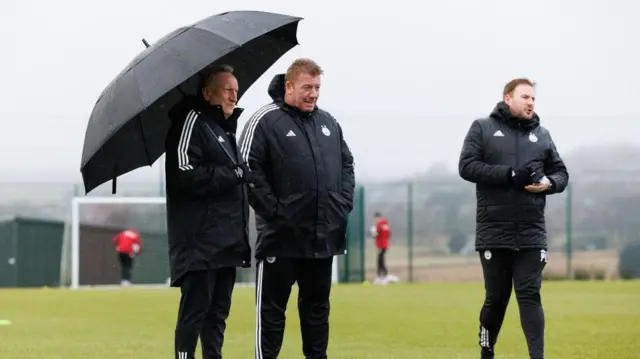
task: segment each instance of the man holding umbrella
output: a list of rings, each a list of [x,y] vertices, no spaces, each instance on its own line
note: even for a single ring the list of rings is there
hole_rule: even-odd
[[[237,119],[241,111],[235,108],[236,102],[253,83],[284,54],[298,44],[297,30],[300,17],[261,11],[227,11],[175,29],[151,45],[143,41],[148,48],[136,56],[103,90],[95,104],[88,122],[82,151],[81,170],[85,189],[88,193],[107,181],[112,181],[112,192],[116,193],[116,178],[135,169],[151,165],[166,152],[166,194],[172,286],[181,288],[182,294],[176,330],[176,358],[185,359],[193,357],[199,335],[206,359],[219,358],[237,266],[250,266],[250,252],[247,233],[248,206],[244,183],[251,183],[251,174],[240,159],[235,138]],[[226,63],[237,65],[237,69],[220,68],[202,81],[201,75],[213,66]],[[79,286],[78,280],[74,279],[72,286]]]
[[[250,267],[250,250],[247,226],[249,215],[245,184],[252,182],[251,173],[240,159],[235,137],[237,121],[243,109],[236,108],[238,84],[231,67],[223,66],[213,71],[205,77],[201,87],[201,96],[188,97],[173,109],[171,115],[173,121],[166,140],[166,161],[167,209],[171,278],[171,286],[181,288],[181,297],[175,334],[176,359],[192,359],[200,337],[204,359],[220,359],[226,325],[230,309],[232,293],[236,278],[236,267]]]

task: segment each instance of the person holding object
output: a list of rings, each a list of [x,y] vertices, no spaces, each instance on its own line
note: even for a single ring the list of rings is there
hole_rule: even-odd
[[[120,282],[121,286],[130,286],[132,278],[132,271],[135,259],[142,251],[142,243],[140,235],[138,231],[134,229],[127,229],[120,232],[112,239],[115,249],[118,254],[119,263],[121,268],[121,280]]]
[[[181,288],[181,296],[175,333],[175,359],[194,359],[198,337],[201,342],[203,359],[220,359],[236,276],[236,267],[251,267],[251,251],[248,236],[249,207],[245,185],[253,181],[251,173],[242,161],[236,142],[237,121],[243,109],[236,107],[238,89],[238,83],[230,66],[223,66],[209,73],[202,85],[202,96],[188,97],[171,110],[172,124],[166,139],[166,196],[171,278],[171,286]]]
[[[332,115],[316,106],[320,91],[322,70],[313,60],[297,59],[284,74],[276,75],[269,86],[269,94],[274,101],[260,109],[248,120],[241,137],[241,152],[255,178],[254,187],[250,188],[250,202],[255,211],[258,235],[256,247],[257,270],[256,285],[256,359],[274,359],[278,357],[283,339],[285,324],[285,312],[293,284],[297,282],[299,290],[298,303],[304,355],[305,359],[326,359],[329,334],[330,293],[332,282],[333,256],[345,253],[347,220],[353,205],[355,180],[352,154],[344,139],[341,127]]]
[[[475,247],[480,256],[485,281],[485,299],[480,315],[479,341],[482,359],[494,358],[494,349],[512,291],[514,286],[522,324],[531,359],[543,359],[545,319],[540,294],[543,270],[547,262],[547,236],[545,228],[545,216],[546,196],[563,192],[568,184],[569,177],[567,169],[556,148],[549,131],[540,124],[540,117],[534,112],[535,98],[535,84],[527,79],[521,78],[510,81],[504,88],[502,101],[498,103],[489,117],[474,121],[465,137],[459,160],[459,174],[464,180],[475,183],[477,196],[476,239]]]

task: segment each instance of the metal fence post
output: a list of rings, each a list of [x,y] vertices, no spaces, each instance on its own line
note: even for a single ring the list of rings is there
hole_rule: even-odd
[[[358,226],[358,238],[360,253],[360,282],[365,281],[366,277],[366,260],[365,256],[366,246],[366,230],[365,225],[366,221],[365,214],[366,210],[365,203],[365,187],[360,185],[359,190],[359,198],[358,205],[360,208]]]
[[[573,203],[572,199],[573,195],[573,187],[570,182],[567,186],[567,192],[565,208],[565,233],[566,268],[566,277],[570,279],[572,278],[572,237],[573,233],[572,228],[572,209]]]
[[[355,215],[351,214],[347,223],[346,249],[344,256],[344,262],[343,260],[344,267],[339,266],[339,270],[342,275],[340,281],[346,283],[351,281],[349,274],[351,269],[350,266],[350,256],[352,251],[350,250],[352,239],[353,241],[351,229],[353,225],[353,219]]]
[[[408,254],[408,280],[410,283],[414,281],[413,274],[413,250],[414,252],[413,243],[413,194],[414,186],[412,181],[408,185],[407,211],[408,220],[407,227]]]

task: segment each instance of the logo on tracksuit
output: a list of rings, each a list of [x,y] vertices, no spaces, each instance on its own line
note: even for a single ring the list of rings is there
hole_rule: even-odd
[[[492,258],[492,254],[490,250],[485,250],[484,253],[484,257],[486,260],[490,260]]]
[[[547,262],[547,251],[543,249],[540,252],[540,262],[548,263]]]

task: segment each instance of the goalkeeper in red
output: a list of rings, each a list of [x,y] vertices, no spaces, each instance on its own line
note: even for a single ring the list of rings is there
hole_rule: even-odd
[[[129,286],[131,283],[133,266],[135,257],[142,252],[142,244],[141,237],[138,231],[133,229],[127,229],[114,236],[112,241],[118,254],[118,257],[121,269],[121,280],[120,284],[123,286]]]

